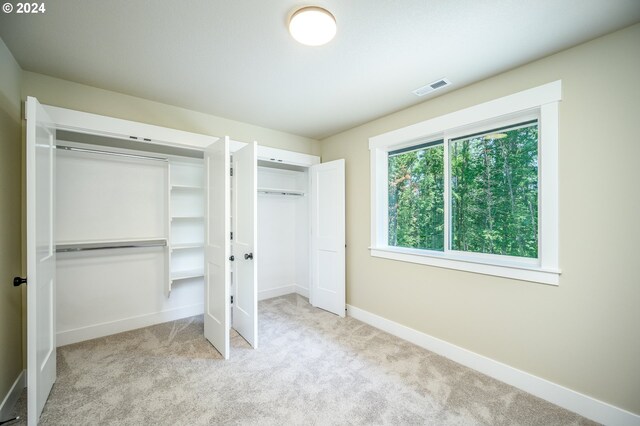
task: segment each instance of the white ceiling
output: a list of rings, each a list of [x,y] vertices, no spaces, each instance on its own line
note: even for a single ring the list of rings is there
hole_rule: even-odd
[[[300,135],[319,139],[352,127],[568,47],[640,21],[640,0],[321,0],[310,3],[291,0],[45,0],[46,12],[40,15],[0,14],[0,35],[23,69]],[[328,45],[313,48],[297,44],[287,33],[287,17],[298,7],[310,4],[326,7],[335,15],[338,25],[337,37]],[[453,83],[450,87],[419,99],[410,91],[445,76]]]

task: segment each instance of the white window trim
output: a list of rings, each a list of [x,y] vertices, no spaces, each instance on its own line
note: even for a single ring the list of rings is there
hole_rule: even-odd
[[[547,84],[441,116],[370,138],[369,143],[371,166],[371,244],[370,251],[372,256],[445,268],[554,285],[559,285],[558,240],[559,222],[558,213],[558,105],[561,100],[561,80]],[[447,139],[459,135],[472,133],[472,129],[498,125],[531,115],[539,118],[539,214],[538,218],[539,234],[539,244],[538,259],[513,258],[506,256],[488,255],[448,250],[441,252],[388,246],[388,152],[412,145],[421,140],[445,139],[445,165],[448,170],[448,158]],[[448,194],[445,203],[445,219],[448,217]],[[445,236],[449,233],[448,218],[445,222]],[[450,176],[446,169],[445,180]],[[444,184],[448,192],[448,181]]]

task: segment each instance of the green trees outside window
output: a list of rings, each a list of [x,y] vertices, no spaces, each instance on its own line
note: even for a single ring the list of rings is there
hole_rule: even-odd
[[[393,246],[444,251],[444,149],[441,141],[438,145],[403,153],[389,155],[388,171],[389,181],[389,245]]]
[[[533,258],[537,258],[538,252],[538,127],[537,123],[515,128],[501,130],[450,141],[451,187],[451,248],[455,250]]]
[[[445,184],[444,143],[440,141],[415,149],[389,153],[388,168],[389,209],[388,242],[391,246],[443,251],[445,242],[444,233],[445,219],[450,223],[450,250],[532,258],[538,257],[538,123],[535,121],[449,140],[449,200],[445,200]],[[449,203],[450,219],[444,216],[445,201]]]

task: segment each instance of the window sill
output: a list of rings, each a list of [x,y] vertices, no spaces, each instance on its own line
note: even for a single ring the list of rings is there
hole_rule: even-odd
[[[520,280],[553,285],[559,285],[560,271],[541,268],[535,264],[530,265],[513,262],[489,262],[471,257],[434,252],[426,252],[422,250],[394,247],[370,247],[371,256],[438,267]]]

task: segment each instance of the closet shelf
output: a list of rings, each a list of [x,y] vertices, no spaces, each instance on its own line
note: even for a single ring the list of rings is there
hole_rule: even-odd
[[[270,188],[258,188],[257,191],[259,193],[265,194],[284,195],[303,196],[305,195],[305,191],[301,190],[290,189]]]
[[[197,269],[185,270],[171,271],[171,280],[173,281],[192,278],[203,277],[204,275],[204,268],[199,268]]]
[[[202,190],[203,188],[203,186],[199,185],[186,185],[174,184],[170,186],[172,190]]]
[[[191,243],[182,243],[172,244],[171,246],[171,250],[187,249],[200,248],[204,247],[204,243],[200,242],[195,242]]]
[[[173,216],[172,215],[171,220],[194,220],[199,219],[201,220],[205,217],[201,215],[192,215],[194,216],[188,215],[190,216]]]

